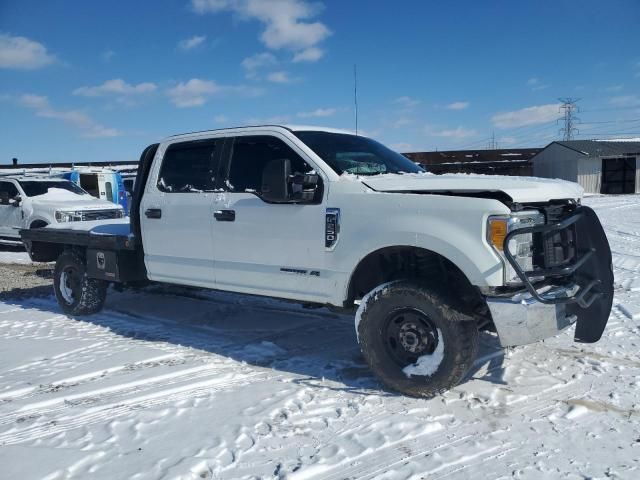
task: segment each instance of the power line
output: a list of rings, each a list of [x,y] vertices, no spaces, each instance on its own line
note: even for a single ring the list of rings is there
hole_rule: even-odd
[[[573,125],[580,120],[575,116],[575,112],[579,111],[579,110],[576,104],[581,99],[577,99],[567,97],[558,99],[562,104],[560,107],[560,112],[563,112],[564,127],[559,131],[563,136],[563,141],[568,141],[572,140],[574,133],[578,133],[578,129]]]

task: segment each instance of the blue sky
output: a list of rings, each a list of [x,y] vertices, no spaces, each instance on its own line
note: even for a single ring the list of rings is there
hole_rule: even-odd
[[[175,133],[257,123],[314,124],[353,129],[353,64],[358,68],[359,123],[361,131],[402,151],[486,147],[494,134],[499,147],[542,146],[558,137],[558,97],[580,97],[579,138],[640,136],[640,4],[639,0],[441,1],[326,0],[319,2],[300,0],[163,0],[149,1],[1,0],[0,13],[0,163],[8,163],[14,155],[24,162],[135,160],[145,145]]]

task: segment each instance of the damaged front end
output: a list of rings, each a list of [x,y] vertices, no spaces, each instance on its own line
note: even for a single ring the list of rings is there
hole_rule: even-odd
[[[499,252],[505,263],[505,271],[512,277],[505,280],[507,288],[486,297],[502,346],[510,346],[531,343],[554,335],[575,322],[576,326],[574,338],[576,342],[593,343],[600,339],[608,320],[613,300],[613,274],[611,253],[605,233],[595,212],[588,207],[573,205],[546,205],[524,216],[527,221],[512,229],[509,223],[517,214],[501,225],[495,218],[488,228],[489,241],[495,248],[500,242],[503,247]]]

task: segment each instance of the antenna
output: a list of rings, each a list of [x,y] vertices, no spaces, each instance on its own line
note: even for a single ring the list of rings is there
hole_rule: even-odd
[[[355,134],[358,135],[358,109],[357,88],[357,66],[358,65],[354,64],[354,95],[355,117]]]
[[[574,112],[580,111],[576,104],[581,99],[576,99],[567,97],[558,99],[562,104],[559,108],[561,112],[564,111],[563,115],[564,127],[558,131],[563,134],[563,140],[568,141],[572,140],[574,133],[578,133],[580,131],[573,125],[580,120],[576,117]]]

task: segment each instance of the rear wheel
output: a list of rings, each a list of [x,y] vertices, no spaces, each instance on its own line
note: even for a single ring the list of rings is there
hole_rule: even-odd
[[[455,305],[447,304],[442,296],[433,289],[402,281],[378,287],[364,297],[356,316],[358,339],[363,354],[369,365],[378,378],[390,388],[411,396],[430,398],[457,385],[471,367],[476,356],[478,341],[478,330],[476,322],[461,314]]]
[[[70,315],[87,315],[99,312],[103,308],[106,297],[107,282],[88,278],[84,262],[79,253],[68,251],[59,255],[54,272],[54,289],[57,300],[63,311]]]

